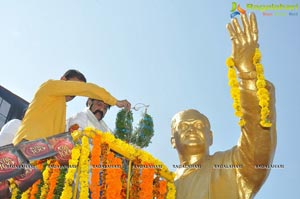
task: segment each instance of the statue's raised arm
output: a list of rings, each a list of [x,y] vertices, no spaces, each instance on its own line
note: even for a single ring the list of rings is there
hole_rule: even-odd
[[[270,171],[268,168],[272,163],[276,145],[276,122],[274,88],[270,82],[264,81],[263,72],[261,63],[255,61],[255,54],[258,50],[258,29],[255,15],[250,13],[250,20],[248,20],[247,15],[241,15],[242,24],[244,28],[242,30],[236,18],[233,19],[231,24],[226,25],[232,41],[232,56],[235,67],[239,73],[238,76],[240,81],[239,85],[240,93],[240,103],[242,115],[241,116],[245,123],[241,128],[242,133],[234,153],[235,162],[243,165],[243,169],[237,170],[241,177],[239,180],[245,185],[252,189],[258,190],[264,182]],[[260,97],[261,90],[265,92],[263,97]],[[258,85],[261,78],[264,83],[262,85]],[[266,123],[265,119],[269,125],[263,125]],[[260,65],[258,69],[256,65]]]
[[[177,150],[180,163],[177,166],[175,182],[177,199],[217,199],[221,198],[240,199],[252,199],[261,187],[266,179],[270,171],[269,167],[273,160],[276,144],[276,125],[274,88],[271,83],[266,81],[263,74],[263,68],[260,62],[260,53],[258,49],[258,28],[255,15],[251,13],[250,21],[246,15],[241,15],[242,27],[235,17],[227,27],[232,43],[232,56],[225,62],[229,68],[229,73],[231,92],[234,102],[235,114],[240,117],[241,135],[237,145],[227,151],[217,152],[211,156],[209,149],[213,142],[213,135],[208,118],[197,110],[191,109],[178,112],[172,119],[171,126],[172,130],[171,143],[173,147]],[[223,135],[225,140],[229,135]]]

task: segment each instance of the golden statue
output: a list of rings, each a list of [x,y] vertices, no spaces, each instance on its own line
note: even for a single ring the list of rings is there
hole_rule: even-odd
[[[268,176],[270,169],[266,168],[272,163],[276,146],[276,121],[274,101],[274,88],[270,82],[267,82],[266,87],[270,95],[268,120],[272,123],[272,127],[263,127],[260,123],[261,119],[259,101],[256,91],[256,72],[256,68],[252,61],[256,48],[258,48],[258,32],[255,14],[250,14],[250,21],[246,15],[241,15],[241,19],[243,24],[244,29],[241,28],[237,19],[233,19],[227,26],[232,42],[232,56],[240,81],[238,87],[240,91],[240,103],[243,120],[246,122],[241,128],[241,135],[236,146],[229,150],[209,155],[209,148],[213,141],[212,133],[209,121],[205,116],[196,110],[191,109],[179,112],[173,117],[171,125],[172,131],[171,144],[178,152],[180,163],[176,172],[176,177],[175,182],[177,199],[246,199],[253,198],[259,190]]]

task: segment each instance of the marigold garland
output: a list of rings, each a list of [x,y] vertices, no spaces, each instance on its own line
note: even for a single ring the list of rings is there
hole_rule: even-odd
[[[240,100],[240,93],[239,84],[237,79],[236,70],[235,70],[233,58],[229,57],[226,61],[226,64],[228,68],[228,76],[230,89],[230,93],[233,100],[233,107],[235,111],[235,115],[240,118],[239,124],[241,127],[245,125],[246,121],[242,118],[243,116]]]
[[[99,167],[101,162],[100,155],[98,154],[101,154],[101,137],[100,135],[96,135],[93,140],[93,147],[91,153],[91,159],[90,164],[92,168],[91,170],[92,172],[91,181],[90,185],[91,197],[92,199],[96,199],[100,198],[100,180],[99,175],[100,177],[100,172],[101,168]]]
[[[143,164],[143,168],[141,171],[141,176],[140,191],[139,198],[148,199],[152,199],[153,197],[153,181],[155,170],[153,167],[155,165],[146,162]]]
[[[130,199],[139,199],[140,187],[141,182],[140,179],[140,173],[141,175],[140,168],[139,169],[138,165],[141,165],[141,160],[137,158],[133,161],[133,174],[131,178],[131,186],[130,195]]]
[[[154,187],[153,192],[153,196],[158,199],[165,199],[167,197],[172,198],[172,196],[166,196],[167,192],[167,182],[166,180],[162,180],[160,177],[160,169],[156,169],[155,175],[157,176],[154,179],[153,183]],[[173,193],[174,195],[174,192],[170,192]]]
[[[270,115],[269,104],[270,99],[269,97],[269,93],[266,87],[267,84],[264,77],[264,73],[262,64],[260,63],[261,59],[261,54],[258,48],[256,48],[255,53],[253,59],[253,64],[255,65],[256,69],[256,75],[257,79],[256,82],[257,92],[257,96],[259,101],[259,105],[261,108],[260,125],[264,127],[271,127],[272,123],[268,120],[269,113]],[[233,107],[235,111],[235,115],[240,118],[239,124],[242,128],[246,123],[244,119],[243,120],[243,115],[240,102],[240,95],[239,84],[237,78],[235,67],[234,68],[235,64],[232,57],[228,57],[226,61],[226,65],[229,68],[228,73],[229,85],[231,88],[230,92],[233,99]]]
[[[167,192],[167,182],[165,180],[161,180],[160,182],[159,180],[159,195],[158,199],[165,199],[165,196]]]
[[[23,191],[22,195],[21,199],[29,199],[31,190],[31,188],[29,188],[24,192]]]
[[[270,115],[269,104],[270,99],[269,97],[269,93],[267,89],[265,88],[267,84],[265,80],[264,75],[263,65],[260,63],[261,59],[261,54],[258,48],[256,48],[255,53],[253,59],[253,64],[254,64],[256,68],[257,78],[256,84],[257,90],[257,94],[259,101],[259,105],[261,108],[261,120],[260,122],[261,126],[266,127],[270,127],[273,125],[272,124],[268,119],[269,113]]]
[[[120,169],[122,164],[120,159],[115,157],[113,153],[110,152],[110,150],[120,154],[129,160],[133,160],[135,165],[147,164],[147,162],[151,162],[152,166],[159,167],[161,177],[165,178],[168,182],[164,189],[160,186],[156,187],[160,196],[162,192],[167,199],[175,199],[175,186],[173,181],[175,174],[169,171],[167,167],[159,160],[154,158],[151,154],[145,151],[138,149],[133,146],[126,143],[121,140],[116,138],[111,133],[102,133],[101,131],[91,128],[87,128],[82,131],[74,131],[72,134],[73,139],[77,140],[86,136],[93,139],[101,139],[97,142],[101,143],[101,148],[97,149],[98,144],[93,144],[93,149],[91,155],[92,177],[92,182],[90,187],[91,191],[91,197],[99,198],[99,190],[98,194],[94,192],[100,188],[100,197],[111,198],[126,198],[126,190],[127,184],[126,180],[127,176],[122,169],[117,170],[116,168],[109,168],[109,165],[120,165]],[[143,184],[140,167],[133,170],[133,175],[131,178],[131,186],[130,197],[131,199],[140,198],[141,193],[140,190],[146,190]],[[70,186],[73,182],[74,174],[69,177],[70,170],[69,168],[66,178],[66,182],[71,181]],[[64,190],[61,198],[69,198],[73,196],[65,197],[65,194],[67,187],[65,182]],[[108,167],[104,170],[101,166],[99,170],[94,169],[94,165],[101,165],[101,161],[103,167]],[[101,153],[101,158],[93,158],[93,153]],[[93,172],[97,175],[96,173],[101,173],[100,178],[93,177]],[[154,179],[149,177],[148,181],[144,181],[145,184],[151,184],[150,181]],[[72,159],[74,158],[73,154],[76,147],[72,149]],[[168,189],[168,193],[164,193],[167,185]],[[68,192],[72,195],[72,186]],[[148,197],[147,195],[152,195],[148,192],[143,198]],[[120,179],[118,182],[111,180],[114,179]],[[102,183],[99,187],[99,180]],[[80,155],[80,151],[76,153]],[[88,180],[88,177],[83,178]],[[99,150],[101,152],[94,152]]]
[[[143,162],[150,162],[154,164],[156,166],[160,166],[161,171],[160,172],[162,176],[163,177],[169,181],[174,181],[172,180],[176,177],[174,173],[169,171],[168,167],[162,162],[158,159],[154,158],[151,154],[146,151],[137,148],[117,138],[115,138],[113,134],[109,133],[103,133],[99,130],[92,128],[88,127],[81,131],[74,131],[72,134],[73,139],[79,139],[81,136],[86,135],[91,138],[95,137],[96,134],[100,134],[102,139],[102,143],[106,143],[110,146],[112,150],[120,154],[126,158],[132,160],[133,160],[137,157],[139,157],[142,161]]]
[[[32,187],[22,194],[11,179],[10,187],[12,194],[12,198],[58,198],[72,198],[73,192],[74,176],[77,170],[80,181],[80,198],[89,198],[88,189],[89,147],[88,137],[93,139],[93,149],[91,155],[90,165],[92,168],[92,175],[90,188],[91,192],[90,198],[126,199],[127,181],[127,175],[122,168],[122,162],[110,149],[122,155],[129,160],[133,160],[136,167],[133,171],[133,175],[131,179],[130,198],[134,199],[141,198],[151,198],[155,197],[160,198],[175,199],[175,186],[173,180],[174,174],[168,171],[167,167],[160,161],[152,157],[152,155],[120,140],[115,138],[112,134],[102,132],[91,128],[87,128],[83,132],[75,131],[77,139],[81,138],[82,146],[77,145],[72,149],[72,153],[68,168],[60,168],[60,165],[54,160],[49,160],[43,163],[37,164],[38,169],[42,171],[43,178],[36,182]],[[153,187],[154,168],[158,167],[168,181],[158,181],[157,185]],[[160,179],[161,174],[157,173],[157,179]],[[105,167],[102,171],[102,175],[100,175],[100,170]],[[155,189],[158,194],[153,194]],[[102,185],[100,187],[100,181],[102,181]],[[60,185],[64,182],[64,186]],[[102,166],[101,164],[102,157]]]
[[[12,179],[10,181],[10,187],[12,194],[12,198],[31,198],[53,198],[72,199],[74,190],[73,192],[74,177],[76,172],[79,177],[80,185],[80,192],[79,198],[89,198],[89,187],[91,192],[90,198],[126,199],[127,183],[127,174],[124,172],[121,158],[115,156],[115,152],[134,162],[133,176],[131,178],[130,199],[146,198],[144,199],[156,197],[157,199],[161,198],[174,199],[175,195],[174,174],[168,171],[168,168],[160,161],[154,158],[150,153],[143,151],[116,138],[111,134],[102,132],[91,128],[88,128],[81,132],[74,131],[77,140],[81,137],[81,146],[77,145],[73,148],[68,168],[61,168],[58,162],[54,160],[47,160],[47,162],[36,163],[36,167],[42,171],[42,178],[33,184],[31,188],[21,194]],[[87,138],[93,138],[93,148],[91,155],[90,164],[89,163],[90,146]],[[156,173],[158,181],[153,187],[154,168],[158,167],[160,172]],[[91,183],[88,187],[89,170],[89,166],[92,166],[91,175]],[[167,180],[159,180],[162,177]],[[154,194],[155,190],[157,194]]]
[[[49,188],[49,178],[52,172],[52,168],[51,166],[47,166],[45,170],[44,170],[42,174],[43,178],[43,182],[44,182],[43,186],[41,188],[41,196],[39,197],[43,198],[46,198],[47,196],[47,195]],[[52,160],[48,159],[50,160],[47,160],[47,164],[50,165]]]
[[[127,184],[127,177],[128,175],[124,172],[126,171],[122,170],[122,174],[121,178],[122,186],[121,195],[121,199],[125,199],[126,198]]]
[[[156,176],[153,181],[153,194],[154,198],[159,198],[160,195],[159,184],[160,179],[159,170],[156,170]]]
[[[9,179],[11,194],[11,199],[17,199],[21,198],[21,194],[20,191],[14,181],[12,177],[11,179]]]
[[[80,158],[80,175],[79,173],[80,179],[79,177],[80,185],[80,193],[79,198],[88,198],[89,194],[88,184],[89,172],[89,161],[90,147],[88,139],[88,137],[84,136],[82,138],[82,148]]]
[[[54,198],[54,192],[57,184],[57,180],[60,174],[60,169],[61,171],[60,165],[58,161],[55,161],[53,162],[48,166],[52,167],[52,173],[50,177],[49,178],[49,188],[46,199],[50,199]]]
[[[40,183],[36,186],[38,186],[38,190],[36,194],[35,195],[36,198],[40,198],[41,196],[41,190],[44,184],[44,181],[42,177],[40,180]],[[48,166],[47,161],[41,161],[42,167],[41,172],[43,173],[47,166]]]
[[[64,186],[63,191],[60,198],[63,199],[71,199],[73,194],[72,185],[74,181],[74,176],[76,172],[79,159],[81,150],[81,146],[80,145],[76,145],[72,150],[71,154],[71,158],[69,161],[69,167],[65,177],[65,182]]]
[[[54,191],[54,198],[56,199],[60,198],[61,195],[63,190],[64,185],[65,177],[67,170],[67,169],[68,168],[64,167],[62,168],[61,168],[59,177],[58,177],[57,181],[57,185]]]
[[[37,198],[36,194],[37,195],[39,191],[39,186],[42,180],[40,179],[36,181],[32,186],[30,194],[30,199],[35,199]],[[35,165],[37,169],[39,169],[42,173],[43,169],[43,162],[41,161],[37,161]]]
[[[102,163],[103,165],[107,165],[108,164],[108,160],[109,146],[107,143],[102,143],[101,146],[101,151]],[[107,170],[105,169],[101,169],[100,173],[101,172],[102,173],[101,178],[101,194],[104,196],[106,196],[106,186],[107,188],[106,180]]]
[[[121,199],[122,184],[121,180],[122,172],[122,162],[120,158],[115,157],[114,153],[110,152],[109,152],[107,157],[108,163],[106,170],[107,171],[106,180],[107,187],[106,196],[107,199]]]
[[[36,196],[35,196],[38,192],[38,185],[40,184],[41,180],[40,179],[38,180],[32,185],[30,195],[30,199],[36,199]]]
[[[166,199],[174,199],[176,194],[176,188],[174,183],[169,181],[167,184],[168,191],[167,194]]]
[[[175,175],[174,173],[170,172],[165,164],[159,160],[155,158],[149,153],[145,151],[138,149],[133,146],[126,143],[119,139],[116,139],[112,134],[106,133],[102,133],[102,137],[103,141],[104,142],[108,143],[112,148],[112,150],[116,151],[117,153],[121,154],[127,158],[132,160],[138,157],[143,161],[141,162],[150,162],[154,164],[156,166],[160,166],[161,168],[161,175],[168,180],[172,181],[174,179]],[[97,133],[101,133],[100,131],[96,131]]]

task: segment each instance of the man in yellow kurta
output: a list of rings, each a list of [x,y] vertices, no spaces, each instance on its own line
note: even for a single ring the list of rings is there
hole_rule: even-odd
[[[35,94],[34,98],[30,104],[20,127],[13,141],[14,145],[18,143],[23,139],[32,140],[39,138],[43,138],[64,132],[66,127],[66,102],[70,101],[76,96],[84,96],[95,99],[100,99],[111,106],[115,105],[120,108],[130,109],[130,103],[126,100],[119,101],[103,88],[91,83],[86,83],[86,80],[83,74],[76,70],[69,70],[62,76],[60,80],[49,80],[42,84]]]
[[[269,107],[270,113],[268,118],[273,125],[270,127],[263,127],[260,123],[261,118],[259,102],[256,91],[256,69],[252,60],[255,50],[258,46],[257,42],[258,34],[255,15],[251,14],[249,22],[246,15],[241,16],[245,30],[242,30],[236,18],[227,27],[231,37],[233,46],[233,52],[232,56],[235,66],[239,73],[240,83],[239,87],[241,110],[243,114],[242,118],[246,123],[241,128],[241,135],[237,145],[231,149],[223,152],[218,152],[213,155],[209,155],[209,148],[212,143],[212,133],[209,121],[205,116],[196,110],[191,109],[179,112],[172,118],[172,133],[171,142],[173,147],[177,149],[180,163],[177,167],[175,183],[176,187],[176,199],[248,199],[253,198],[265,181],[270,171],[267,167],[272,163],[273,158],[276,146],[276,125],[274,89],[271,83],[267,83],[266,88],[270,92],[269,99],[270,97]]]

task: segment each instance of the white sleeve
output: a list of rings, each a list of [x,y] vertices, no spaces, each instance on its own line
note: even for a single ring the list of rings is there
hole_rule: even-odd
[[[71,126],[75,124],[77,124],[79,126],[79,130],[83,130],[87,125],[88,121],[87,116],[85,112],[81,112],[77,113],[77,114],[73,116],[68,119],[67,120],[67,132]]]
[[[3,126],[0,133],[0,146],[5,146],[3,145],[11,144],[13,139],[19,128],[21,124],[21,120],[17,119],[12,119]]]

